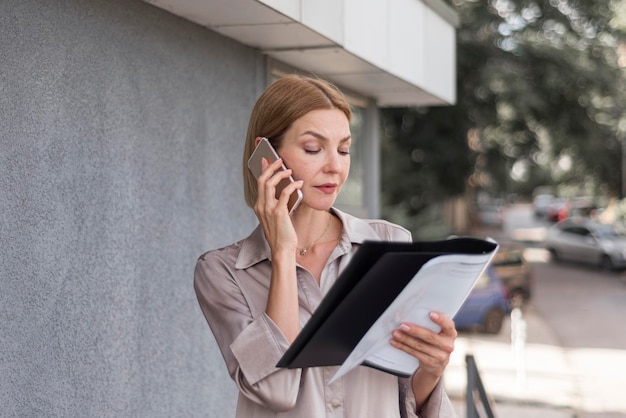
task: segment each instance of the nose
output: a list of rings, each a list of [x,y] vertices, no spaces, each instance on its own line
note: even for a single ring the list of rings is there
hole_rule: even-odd
[[[326,158],[324,169],[328,172],[338,172],[340,171],[342,167],[340,159],[340,155],[336,152],[328,152]]]

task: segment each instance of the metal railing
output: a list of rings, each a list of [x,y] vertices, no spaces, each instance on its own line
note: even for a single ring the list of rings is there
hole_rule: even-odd
[[[467,379],[466,404],[466,414],[467,418],[479,418],[483,417],[492,418],[496,418],[490,401],[483,384],[473,355],[466,355]]]

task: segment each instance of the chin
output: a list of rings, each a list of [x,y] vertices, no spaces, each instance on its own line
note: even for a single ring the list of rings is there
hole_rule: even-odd
[[[309,203],[305,202],[301,202],[305,205],[311,208],[312,209],[320,211],[327,211],[334,205],[335,201],[335,199],[327,199],[329,200],[324,199],[323,201],[317,200],[319,201]]]

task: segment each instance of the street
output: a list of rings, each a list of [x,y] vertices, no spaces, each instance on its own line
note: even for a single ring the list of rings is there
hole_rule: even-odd
[[[553,330],[563,347],[583,348],[601,348],[626,350],[626,331],[623,327],[623,322],[626,318],[626,273],[604,271],[590,266],[563,262],[552,262],[542,248],[543,229],[549,226],[547,222],[534,219],[529,205],[520,205],[511,208],[505,212],[503,231],[505,235],[521,236],[528,240],[527,257],[532,264],[535,278],[535,289],[532,303],[538,312]]]
[[[607,272],[593,267],[552,261],[542,242],[548,223],[534,218],[531,205],[516,205],[505,210],[502,228],[479,231],[501,241],[511,240],[526,244],[525,256],[532,266],[534,283],[532,299],[520,310],[515,310],[500,335],[490,336],[478,333],[460,333],[446,377],[447,387],[452,396],[464,396],[465,384],[463,377],[466,353],[474,355],[487,390],[495,402],[500,417],[527,417],[626,418],[626,332],[623,323],[626,318],[626,273]]]
[[[533,304],[539,313],[554,331],[563,347],[580,348],[597,348],[626,350],[626,330],[623,323],[626,318],[626,286],[619,274],[603,272],[591,268],[562,263],[541,263],[534,265],[534,271],[537,278],[537,287]]]

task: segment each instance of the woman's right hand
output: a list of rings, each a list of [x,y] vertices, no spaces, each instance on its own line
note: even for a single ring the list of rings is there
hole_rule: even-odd
[[[293,342],[300,330],[298,296],[296,272],[297,235],[289,214],[288,205],[289,195],[302,186],[302,181],[294,182],[284,188],[277,199],[276,194],[276,187],[280,181],[291,175],[291,170],[282,170],[282,159],[270,164],[263,158],[262,163],[262,173],[257,179],[258,196],[254,206],[254,210],[261,224],[272,253],[272,272],[266,309],[266,313],[281,330],[289,342]]]
[[[289,215],[288,202],[291,194],[302,187],[302,181],[292,182],[282,190],[280,195],[276,198],[276,187],[284,179],[289,178],[293,172],[289,169],[282,170],[282,158],[270,164],[267,159],[262,158],[262,172],[257,181],[257,187],[258,193],[256,202],[253,209],[262,226],[266,238],[273,253],[284,250],[295,254],[297,246],[297,236]]]

